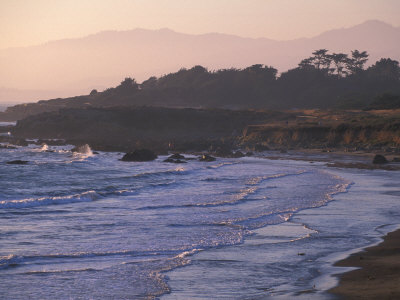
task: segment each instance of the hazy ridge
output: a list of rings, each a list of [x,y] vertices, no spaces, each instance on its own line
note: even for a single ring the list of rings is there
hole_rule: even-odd
[[[151,76],[159,76],[176,70],[183,67],[189,68],[195,65],[201,65],[211,70],[234,67],[240,68],[259,63],[272,66],[282,72],[294,67],[302,58],[307,57],[314,49],[325,48],[335,52],[348,52],[355,49],[366,50],[370,55],[370,63],[384,57],[400,60],[400,29],[379,21],[369,21],[353,27],[328,31],[316,37],[285,41],[277,41],[264,38],[255,39],[215,33],[193,35],[178,33],[168,29],[154,30],[137,29],[126,31],[106,31],[81,38],[52,41],[42,45],[20,48],[12,48],[0,50],[0,80],[4,88],[0,88],[0,101],[30,101],[83,94],[87,94],[93,88],[100,90],[117,85],[125,76],[131,76],[140,82]]]

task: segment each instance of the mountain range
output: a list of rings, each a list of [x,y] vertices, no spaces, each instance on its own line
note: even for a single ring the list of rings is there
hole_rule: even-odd
[[[370,54],[369,65],[384,56],[400,61],[400,29],[380,21],[368,21],[354,27],[331,30],[312,38],[305,38],[287,41],[278,41],[265,38],[256,39],[216,33],[197,35],[183,34],[167,29],[154,30],[138,29],[123,31],[106,31],[81,38],[52,41],[42,45],[4,49],[0,50],[0,102],[28,102],[52,98],[86,94],[95,88],[99,90],[118,85],[125,77],[131,77],[140,82],[152,76],[159,76],[185,68],[201,65],[211,70],[227,68],[242,68],[255,64],[263,64],[277,68],[280,73],[295,67],[301,60],[311,55],[312,50],[324,48],[334,52],[350,53],[353,49],[365,50]]]

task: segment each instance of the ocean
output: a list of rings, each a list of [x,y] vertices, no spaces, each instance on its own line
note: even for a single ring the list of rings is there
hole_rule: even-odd
[[[94,155],[89,147],[82,153],[72,153],[69,146],[31,146],[14,149],[0,149],[0,299],[274,299],[330,299],[325,290],[337,283],[333,274],[344,270],[332,267],[332,263],[355,250],[377,242],[381,236],[398,225],[400,202],[397,184],[400,178],[399,172],[327,168],[324,163],[292,160],[272,160],[259,157],[248,157],[236,159],[218,159],[214,162],[199,162],[190,154],[188,163],[176,164],[164,163],[165,155],[152,162],[123,162],[119,160],[123,154],[102,152]],[[5,164],[13,160],[29,161],[24,165]]]

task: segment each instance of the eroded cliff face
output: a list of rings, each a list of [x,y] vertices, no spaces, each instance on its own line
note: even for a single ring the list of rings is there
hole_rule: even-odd
[[[240,142],[244,145],[249,146],[257,144],[273,149],[332,148],[342,148],[375,149],[391,148],[400,152],[400,121],[395,123],[372,125],[361,125],[354,126],[347,124],[342,124],[334,126],[249,126],[245,132]]]
[[[190,109],[179,109],[148,107],[138,108],[114,108],[68,109],[31,116],[19,121],[12,131],[13,135],[20,138],[64,139],[71,143],[80,144],[89,144],[97,150],[125,150],[139,147],[160,150],[178,149],[183,150],[206,150],[212,147],[235,147],[238,140],[241,136],[244,128],[250,124],[258,124],[263,123],[267,120],[286,120],[292,115],[281,112],[265,112],[218,110]]]
[[[375,112],[349,111],[303,111],[293,112],[216,110],[194,109],[180,109],[149,107],[132,108],[121,107],[113,108],[66,109],[55,112],[47,112],[20,120],[11,131],[16,138],[40,138],[44,139],[59,138],[75,144],[89,144],[99,150],[115,150],[120,151],[138,147],[159,150],[177,150],[182,151],[214,149],[220,147],[229,149],[238,148],[251,150],[284,149],[346,149],[400,151],[400,111]]]

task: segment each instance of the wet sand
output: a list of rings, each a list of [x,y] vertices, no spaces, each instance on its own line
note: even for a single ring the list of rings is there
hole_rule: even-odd
[[[264,155],[264,157],[272,160],[294,160],[316,162],[325,162],[327,167],[340,168],[366,169],[369,170],[377,170],[400,171],[400,154],[395,154],[391,153],[387,154],[383,154],[389,162],[385,164],[373,164],[372,162],[375,155],[380,153],[375,153],[364,151],[351,152],[339,151],[324,152],[322,149],[304,149],[302,150],[290,150],[285,153],[281,153],[278,151],[268,153]]]
[[[335,266],[352,267],[357,267],[362,269],[353,270],[340,276],[339,285],[328,291],[333,294],[339,296],[339,299],[400,299],[400,229],[384,237],[384,241],[379,245],[368,248],[361,252],[356,253],[345,259],[335,264]]]

